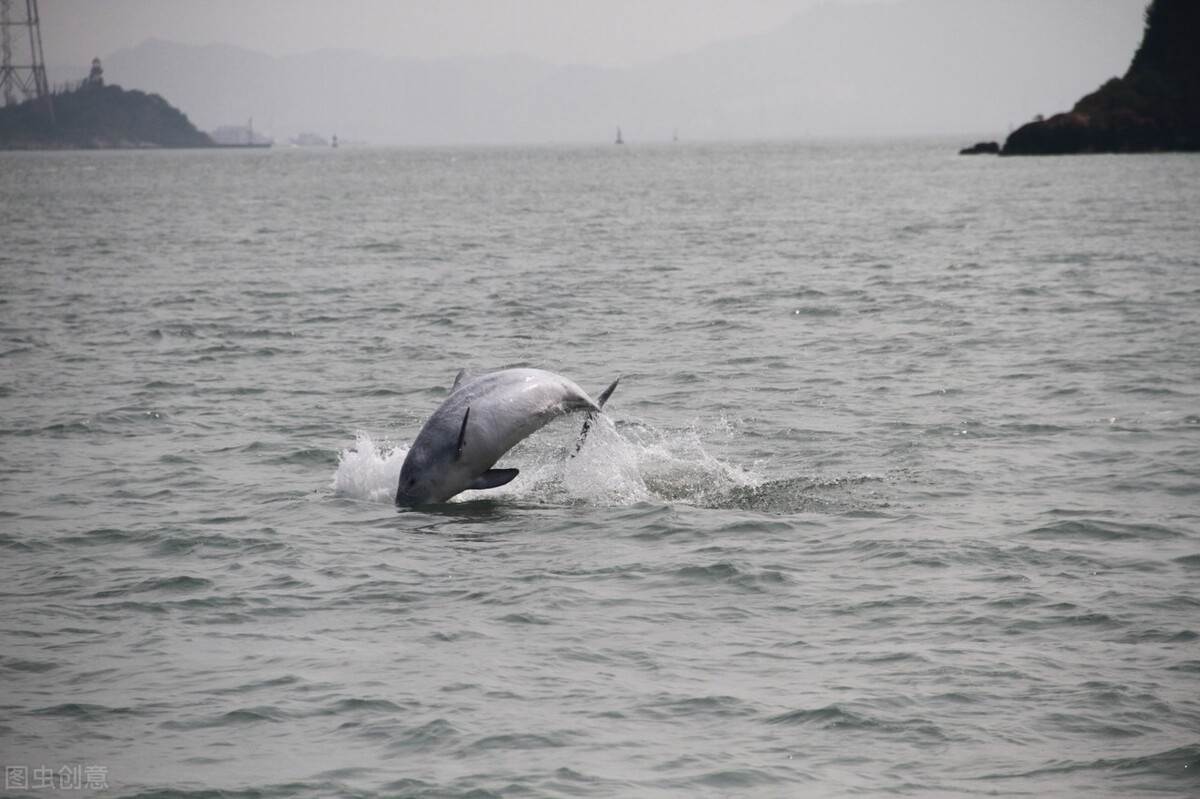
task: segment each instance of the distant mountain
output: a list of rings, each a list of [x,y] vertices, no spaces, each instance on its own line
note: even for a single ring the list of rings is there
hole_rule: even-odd
[[[1171,150],[1200,151],[1200,3],[1195,0],[1153,0],[1147,8],[1145,34],[1124,77],[1110,79],[1095,91],[1079,100],[1071,111],[1023,125],[1009,136],[1002,150],[1004,155],[1059,154],[1090,152],[1138,152]]]
[[[152,40],[105,57],[106,74],[116,81],[171,96],[205,130],[254,118],[255,128],[283,140],[304,130],[364,141],[417,144],[511,142],[608,141],[620,124],[628,141],[669,140],[675,128],[683,139],[792,137],[810,135],[888,135],[1000,131],[1039,112],[1062,106],[1094,84],[1094,75],[1119,72],[1136,41],[1142,0],[901,0],[890,4],[820,4],[768,34],[724,41],[687,54],[628,69],[551,64],[520,56],[436,60],[390,59],[354,51],[329,50],[279,58],[224,45],[190,46]]]
[[[119,51],[104,59],[106,74],[127,83],[148,86],[177,100],[207,130],[253,118],[255,128],[282,140],[303,131],[376,142],[421,143],[555,139],[555,132],[539,135],[527,110],[531,94],[558,69],[522,57],[433,61],[383,58],[361,52],[328,50],[294,56],[276,57],[225,45],[187,46],[152,39],[133,49]]]

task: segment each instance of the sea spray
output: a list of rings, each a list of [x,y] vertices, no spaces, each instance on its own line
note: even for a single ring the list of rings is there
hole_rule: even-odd
[[[640,469],[640,453],[636,444],[620,435],[609,416],[598,416],[584,445],[575,456],[566,461],[562,483],[565,490],[570,498],[595,504],[628,505],[653,499],[642,477]]]
[[[408,451],[407,447],[391,446],[387,443],[377,444],[368,433],[360,431],[356,434],[355,446],[340,452],[338,466],[332,481],[332,488],[338,496],[360,499],[376,502],[390,502],[394,500],[401,467]]]
[[[712,496],[726,493],[734,489],[758,486],[761,480],[742,467],[721,461],[707,452],[701,432],[696,426],[675,430],[662,430],[643,424],[625,426],[622,432],[630,447],[637,455],[637,471],[651,493],[663,500],[670,501],[676,500],[694,504],[709,504]]]

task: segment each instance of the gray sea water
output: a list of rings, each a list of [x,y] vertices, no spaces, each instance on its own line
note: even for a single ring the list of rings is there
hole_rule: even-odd
[[[8,795],[157,797],[1200,796],[1200,157],[1180,155],[1000,159],[956,157],[957,140],[601,147],[42,153],[0,154],[0,754]],[[397,511],[390,502],[403,454],[460,369],[520,364],[558,370],[595,394],[619,374],[623,381],[579,457],[569,458],[581,419],[557,420],[501,460],[522,473],[512,484],[429,511]]]

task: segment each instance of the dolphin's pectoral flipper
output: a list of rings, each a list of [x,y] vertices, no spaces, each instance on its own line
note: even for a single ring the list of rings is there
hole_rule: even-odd
[[[465,445],[465,439],[467,426],[470,413],[470,406],[468,406],[464,414],[456,445],[456,458],[461,458]]]
[[[579,452],[590,430],[591,425],[594,420],[595,412],[589,412],[584,422],[579,436],[574,455]],[[604,405],[614,392],[621,378],[619,375],[599,396],[597,402],[597,407],[602,409]]]
[[[513,480],[519,473],[518,469],[513,468],[511,469],[491,469],[485,472],[475,479],[467,488],[477,490],[490,489],[504,485]]]

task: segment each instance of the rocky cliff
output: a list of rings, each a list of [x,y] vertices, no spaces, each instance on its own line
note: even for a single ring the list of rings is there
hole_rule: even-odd
[[[1200,150],[1200,0],[1152,0],[1146,11],[1144,37],[1125,76],[1111,78],[1096,91],[1079,100],[1071,111],[1031,122],[1011,133],[1004,145],[1001,155],[1017,155],[1184,150]]]

